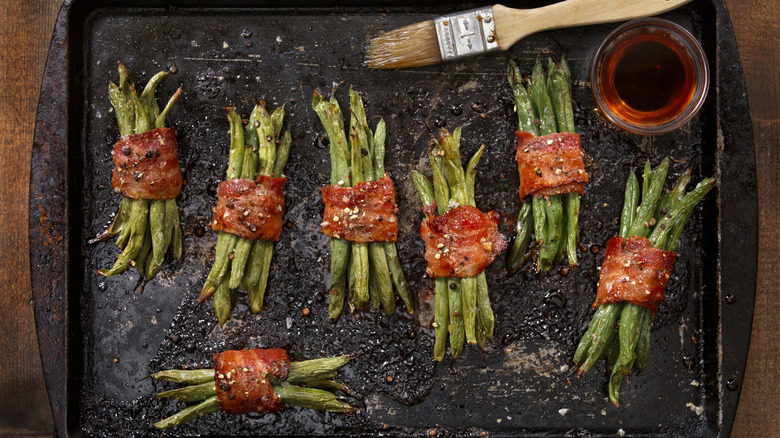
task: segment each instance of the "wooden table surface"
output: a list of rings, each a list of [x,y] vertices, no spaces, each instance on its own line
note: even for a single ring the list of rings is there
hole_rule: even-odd
[[[0,436],[49,436],[54,432],[42,375],[34,324],[30,287],[28,247],[28,191],[30,158],[38,93],[50,38],[61,0],[1,0],[0,5],[0,84],[4,87],[0,99],[0,173],[7,181],[0,186],[0,282],[4,287],[0,300]],[[780,417],[777,413],[780,397],[780,278],[776,271],[780,252],[780,196],[771,188],[780,183],[780,19],[775,18],[780,6],[780,0],[726,0],[730,12],[743,65],[752,115],[757,162],[759,210],[759,265],[754,318],[748,363],[732,437],[761,437],[780,436]]]

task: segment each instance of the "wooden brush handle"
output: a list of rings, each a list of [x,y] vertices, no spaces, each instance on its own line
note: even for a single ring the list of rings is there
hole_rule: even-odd
[[[622,21],[643,17],[660,14],[678,7],[690,2],[691,0],[569,0],[536,9],[512,9],[499,4],[492,7],[495,21],[497,38],[501,50],[505,50],[524,37],[539,31],[568,27]]]

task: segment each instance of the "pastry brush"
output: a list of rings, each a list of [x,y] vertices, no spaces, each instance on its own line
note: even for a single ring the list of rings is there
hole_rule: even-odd
[[[567,0],[547,6],[533,9],[513,9],[499,4],[470,10],[406,26],[383,34],[369,41],[365,61],[369,68],[390,69],[424,66],[496,50],[506,50],[522,38],[539,31],[568,27],[621,21],[663,13],[687,3],[692,0]]]

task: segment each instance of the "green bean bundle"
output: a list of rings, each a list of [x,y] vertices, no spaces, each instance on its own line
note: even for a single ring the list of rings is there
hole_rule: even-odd
[[[279,381],[269,377],[273,392],[280,397],[283,404],[317,410],[340,413],[354,412],[355,408],[332,393],[337,391],[349,395],[354,394],[347,387],[332,378],[337,376],[338,370],[350,360],[350,356],[338,356],[290,363],[289,374],[285,380]],[[157,372],[150,376],[155,379],[190,385],[161,392],[155,395],[155,399],[172,398],[187,403],[195,403],[188,407],[154,424],[156,429],[167,429],[196,419],[204,415],[219,411],[221,407],[217,395],[218,391],[214,369],[196,369],[194,370],[168,370]],[[264,402],[258,399],[258,403]]]
[[[671,191],[663,192],[669,166],[669,159],[665,158],[656,169],[652,170],[649,163],[645,164],[642,187],[633,171],[629,175],[626,185],[619,235],[625,239],[636,237],[648,239],[653,248],[674,252],[685,224],[696,206],[715,185],[714,178],[705,178],[692,190],[686,193],[685,189],[691,179],[690,170],[682,174]],[[629,375],[633,368],[640,373],[645,367],[649,357],[649,339],[653,313],[648,308],[627,302],[603,303],[597,309],[575,352],[574,359],[578,376],[585,375],[601,358],[606,360],[610,377],[608,387],[609,399],[618,407],[619,391],[624,376]]]
[[[118,212],[108,229],[93,239],[89,243],[104,241],[118,235],[116,244],[122,252],[111,269],[98,269],[97,273],[104,276],[112,276],[122,272],[133,265],[147,282],[161,269],[166,254],[170,248],[174,258],[178,260],[183,256],[182,235],[177,204],[175,198],[165,199],[136,199],[123,196]],[[155,97],[155,92],[158,85],[168,74],[163,71],[153,76],[139,94],[131,79],[130,71],[122,63],[118,63],[119,85],[109,82],[109,97],[115,113],[120,134],[123,138],[164,127],[166,117],[183,91],[180,86],[161,111]],[[134,175],[137,182],[144,174]],[[131,155],[129,146],[125,151],[125,155]]]
[[[198,304],[213,296],[215,313],[220,325],[224,325],[228,319],[237,295],[237,289],[242,288],[247,292],[249,302],[252,313],[258,313],[262,310],[273,253],[273,242],[269,240],[257,240],[246,238],[224,231],[218,231],[214,262],[198,298]],[[283,132],[284,106],[279,107],[269,114],[265,106],[265,100],[255,105],[245,128],[240,117],[233,107],[226,108],[230,126],[230,144],[229,159],[226,180],[246,179],[253,180],[262,176],[271,177],[281,177],[289,155],[292,141],[289,129]]]
[[[445,355],[448,333],[452,358],[457,358],[462,351],[465,340],[484,349],[487,340],[492,339],[495,322],[489,299],[487,282],[484,271],[469,277],[435,277],[435,304],[434,323],[435,333],[434,360],[442,361]],[[434,140],[429,148],[428,155],[433,175],[433,186],[423,174],[412,170],[413,181],[421,199],[424,208],[435,204],[437,214],[441,216],[451,210],[455,205],[475,207],[475,190],[476,167],[484,151],[485,145],[481,146],[468,162],[466,170],[462,167],[460,152],[461,127],[451,134],[445,130],[440,131],[438,140]]]
[[[349,306],[352,311],[363,309],[370,301],[375,308],[384,310],[385,314],[392,315],[396,310],[393,288],[399,295],[409,313],[414,313],[413,297],[402,270],[394,241],[353,242],[337,237],[330,237],[331,257],[331,279],[329,313],[329,319],[337,320],[344,305],[347,288],[350,292]],[[385,175],[384,165],[386,130],[384,120],[380,119],[374,131],[369,127],[362,99],[356,91],[349,89],[351,118],[349,130],[345,129],[343,116],[339,104],[333,95],[328,99],[314,89],[312,105],[323,125],[330,143],[331,175],[331,186],[352,187],[364,181],[377,181]]]
[[[570,266],[577,266],[577,244],[579,240],[579,222],[580,194],[576,192],[540,197],[533,194],[531,202],[524,202],[518,215],[516,226],[516,237],[506,259],[509,272],[514,272],[536,254],[536,267],[539,272],[546,272],[559,263],[565,254]],[[571,79],[567,61],[564,56],[558,65],[549,59],[546,75],[541,61],[537,60],[530,77],[525,85],[517,64],[510,60],[507,72],[507,77],[515,103],[519,126],[518,132],[529,132],[538,137],[559,132],[575,132],[571,95]],[[531,251],[532,233],[538,251]]]

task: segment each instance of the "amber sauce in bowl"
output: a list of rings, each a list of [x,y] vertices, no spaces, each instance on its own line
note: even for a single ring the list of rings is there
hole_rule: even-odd
[[[676,129],[688,122],[700,109],[706,97],[709,80],[709,75],[706,58],[697,40],[685,29],[670,21],[652,18],[635,20],[621,26],[611,33],[600,46],[595,56],[591,73],[591,82],[596,100],[605,117],[623,129],[640,134],[659,134]]]

